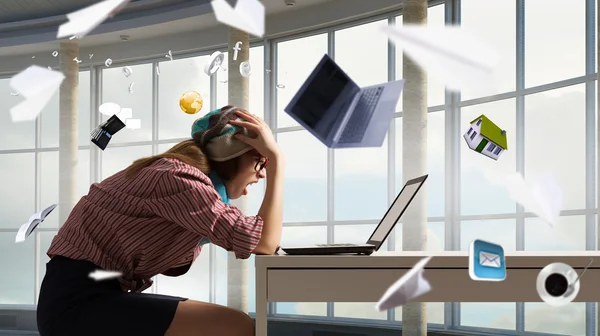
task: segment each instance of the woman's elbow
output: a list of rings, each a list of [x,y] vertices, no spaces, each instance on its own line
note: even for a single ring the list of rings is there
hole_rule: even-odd
[[[268,246],[260,244],[256,246],[252,252],[252,254],[259,255],[273,255],[278,251],[279,247],[280,246]]]

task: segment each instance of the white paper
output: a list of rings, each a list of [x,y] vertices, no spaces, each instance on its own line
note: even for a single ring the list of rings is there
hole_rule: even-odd
[[[501,268],[501,262],[500,255],[492,253],[480,251],[479,256],[479,262],[481,266],[483,266],[495,268]]]
[[[121,108],[120,112],[116,114],[119,119],[123,121],[129,119],[133,117],[133,113],[131,108]]]
[[[125,121],[126,127],[126,128],[131,129],[140,129],[141,127],[141,119],[128,119]]]
[[[421,260],[410,270],[403,276],[388,288],[387,290],[376,305],[376,309],[380,311],[386,310],[401,306],[405,304],[409,301],[418,297],[430,291],[431,287],[429,283],[423,276],[424,268],[432,257],[428,257]]]
[[[15,239],[16,243],[24,242],[35,230],[45,219],[59,204],[53,204],[30,216],[28,222],[20,226]]]
[[[130,0],[106,0],[66,15],[69,21],[59,26],[57,37],[59,39],[70,36],[74,36],[80,39],[88,34],[109,17],[113,16],[118,11],[125,7]]]
[[[97,281],[101,281],[106,280],[118,278],[122,276],[122,272],[111,271],[99,270],[94,270],[96,271],[89,273],[89,277]]]
[[[265,6],[258,0],[238,0],[234,9],[224,0],[213,0],[211,3],[217,21],[255,36],[259,37],[263,37],[265,30]]]
[[[110,102],[108,103],[103,103],[99,108],[99,112],[104,115],[108,116],[112,116],[113,115],[118,114],[122,111],[121,107],[118,104]]]
[[[457,26],[433,27],[417,25],[400,25],[396,26],[388,26],[381,29],[388,34],[389,39],[405,52],[411,59],[422,67],[427,73],[445,84],[448,90],[455,91],[467,88],[475,92],[493,89],[494,85],[494,70],[498,60],[497,54],[488,46],[467,32],[464,28]]]
[[[41,111],[48,103],[59,88],[65,77],[61,72],[47,69],[36,65],[32,65],[11,78],[9,86],[26,99],[10,110],[12,121],[16,122],[31,121],[35,120]]]
[[[526,211],[531,212],[553,226],[557,224],[563,202],[563,194],[561,189],[551,174],[546,171],[534,185],[530,186],[519,173],[510,174],[506,179],[506,186],[513,200],[524,207]]]

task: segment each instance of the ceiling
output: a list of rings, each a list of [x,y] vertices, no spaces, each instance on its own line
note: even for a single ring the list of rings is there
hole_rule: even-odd
[[[56,27],[66,21],[64,15],[98,2],[100,0],[0,0],[0,40],[4,37],[20,41],[26,41],[18,36],[53,32],[55,35]],[[210,9],[207,14],[197,15],[187,15],[179,20],[146,23],[136,28],[118,29],[104,33],[98,29],[78,42],[81,47],[99,46],[119,42],[121,35],[127,35],[136,40],[201,30],[219,25]],[[188,6],[208,5],[211,0],[131,0],[127,7],[119,12],[114,18],[106,21],[122,21],[138,19],[151,12],[160,13],[161,9],[184,8]],[[57,41],[51,37],[44,42],[18,42],[14,44],[2,43],[6,47],[0,47],[0,56],[17,55],[48,50],[54,48]],[[332,0],[296,0],[295,6],[287,6],[284,0],[261,0],[268,15],[289,11],[320,4]],[[233,3],[238,0],[225,0],[229,3]]]

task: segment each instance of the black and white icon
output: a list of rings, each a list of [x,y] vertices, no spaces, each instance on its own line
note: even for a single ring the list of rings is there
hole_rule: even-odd
[[[205,63],[204,71],[206,75],[211,76],[217,72],[223,63],[224,61],[224,54],[219,51],[215,51],[210,57],[206,64]]]

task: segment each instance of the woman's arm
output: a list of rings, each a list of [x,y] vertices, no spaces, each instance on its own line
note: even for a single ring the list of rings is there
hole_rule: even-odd
[[[283,210],[284,182],[284,163],[281,155],[271,158],[267,167],[266,188],[265,195],[261,206],[258,212],[258,216],[263,219],[263,227],[261,237],[259,242],[252,253],[257,254],[274,254],[279,246],[281,240],[282,230],[282,214]]]

